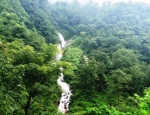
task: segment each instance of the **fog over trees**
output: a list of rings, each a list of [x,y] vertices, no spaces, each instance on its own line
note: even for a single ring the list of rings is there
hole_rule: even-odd
[[[101,5],[105,2],[110,2],[114,3],[121,2],[141,2],[148,3],[149,5],[150,1],[146,0],[47,0],[52,3],[61,2],[66,2],[70,3],[76,1],[83,5],[84,5],[89,2],[99,3],[97,4]]]

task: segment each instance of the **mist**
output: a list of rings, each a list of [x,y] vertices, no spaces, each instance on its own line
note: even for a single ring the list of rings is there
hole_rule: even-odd
[[[109,1],[113,3],[120,2],[122,1],[125,2],[141,2],[150,4],[150,1],[146,0],[99,0],[101,1],[97,0],[76,0],[77,1],[82,5],[84,5],[89,2],[91,1],[100,5],[104,3],[102,2]],[[59,1],[71,3],[71,2],[76,1],[74,0],[49,0],[49,2],[54,3],[58,2]]]

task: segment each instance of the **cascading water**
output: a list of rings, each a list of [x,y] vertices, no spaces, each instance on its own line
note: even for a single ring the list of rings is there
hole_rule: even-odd
[[[59,38],[61,42],[61,48],[64,48],[66,44],[66,40],[65,42],[63,35],[62,37],[62,34],[58,33]]]
[[[66,44],[66,40],[65,42],[63,35],[62,37],[62,34],[58,33],[58,37],[59,37],[61,43],[60,43],[57,47],[60,52],[60,53],[56,55],[56,60],[58,60],[59,61],[62,57],[62,50],[61,52],[62,48],[64,48]]]
[[[69,84],[68,84],[65,82],[64,81],[63,68],[62,67],[58,68],[60,69],[60,74],[58,79],[57,80],[58,85],[60,86],[62,90],[62,94],[59,105],[58,110],[58,112],[60,112],[64,114],[68,112],[69,110],[69,108],[70,98],[72,94],[70,88]],[[58,49],[61,50],[65,47],[66,43],[63,36],[59,33],[58,34],[59,38],[61,42],[58,46]],[[56,60],[58,60],[59,61],[62,57],[62,52],[60,52],[60,53],[56,55]]]

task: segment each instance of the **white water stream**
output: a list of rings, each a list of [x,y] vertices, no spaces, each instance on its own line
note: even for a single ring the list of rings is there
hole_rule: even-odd
[[[63,68],[62,67],[58,68],[60,69],[60,75],[58,76],[59,78],[57,80],[58,85],[61,87],[62,91],[62,95],[60,99],[59,107],[58,108],[58,112],[60,112],[64,114],[66,114],[69,110],[69,108],[70,98],[72,94],[70,88],[69,84],[68,84],[65,82],[64,81]],[[60,51],[60,53],[56,55],[56,60],[59,61],[62,57],[62,50],[61,52],[62,48],[64,48],[66,44],[66,41],[65,41],[63,36],[59,33],[58,34],[59,38],[61,42],[58,46],[58,48]]]
[[[56,55],[56,60],[58,60],[59,61],[62,57],[62,48],[64,48],[66,44],[66,40],[65,42],[63,35],[62,37],[62,34],[58,33],[58,37],[59,37],[61,43],[57,46],[58,50],[60,51],[59,54]]]

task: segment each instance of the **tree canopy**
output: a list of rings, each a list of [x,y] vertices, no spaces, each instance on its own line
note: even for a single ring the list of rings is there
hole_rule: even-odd
[[[61,93],[61,90],[57,84],[58,75],[60,71],[58,67],[64,67],[64,81],[69,82],[73,95],[71,99],[69,115],[149,115],[150,111],[149,103],[150,91],[150,25],[150,4],[127,2],[119,2],[119,3],[100,6],[91,2],[81,6],[77,1],[71,3],[61,2],[56,2],[54,5],[46,0],[1,0],[0,3],[0,90],[0,113],[4,115],[12,114],[15,115],[56,115]],[[58,31],[62,33],[66,38],[67,46],[62,49],[63,57],[61,61],[56,61],[56,55],[58,51],[57,46],[60,42],[58,38]]]

